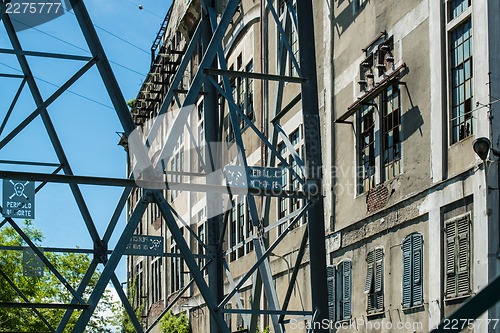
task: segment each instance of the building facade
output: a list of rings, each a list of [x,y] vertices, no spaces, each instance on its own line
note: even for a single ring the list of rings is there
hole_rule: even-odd
[[[314,1],[314,13],[323,163],[327,276],[330,326],[332,331],[391,332],[427,332],[490,282],[499,272],[499,170],[495,155],[483,163],[471,149],[474,138],[488,137],[496,149],[500,134],[496,97],[500,80],[499,23],[495,19],[500,11],[497,1],[453,0],[391,1]],[[244,155],[251,166],[285,167],[281,179],[283,189],[300,191],[301,160],[304,156],[304,127],[300,99],[300,84],[285,83],[281,99],[277,82],[235,76],[230,79],[233,101],[257,129],[269,138],[275,129],[275,105],[280,102],[279,122],[284,134],[273,142],[282,159],[274,159],[247,121],[231,122],[226,98],[219,94],[220,134],[223,165],[236,165],[239,153]],[[187,312],[194,332],[209,331],[209,315],[198,289],[190,284],[191,276],[156,206],[150,205],[136,232],[141,235],[155,235],[165,237],[165,257],[129,256],[127,264],[134,305],[141,310],[145,325],[153,323],[167,305],[175,299],[174,313]],[[275,1],[272,10],[266,2],[243,0],[221,42],[228,70],[278,74],[290,77],[300,77],[295,61],[300,55],[294,15],[287,15],[285,1]],[[161,107],[202,14],[200,1],[176,1],[172,4],[150,72],[131,110],[137,125],[147,132]],[[204,55],[200,46],[191,57],[153,146],[159,151],[181,112],[189,112],[171,155],[164,160],[166,182],[196,184],[207,171],[203,92],[190,110],[179,110],[176,100],[181,105]],[[225,276],[226,294],[256,260],[253,242],[259,230],[253,225],[246,195],[224,195],[221,224],[225,229],[221,246],[229,273]],[[213,215],[204,193],[173,188],[165,189],[187,241],[203,268],[208,219]],[[274,249],[269,261],[279,301],[283,301],[290,276],[308,222],[306,214],[289,232],[284,242]],[[263,224],[267,242],[272,243],[289,226],[285,216],[299,212],[305,202],[299,198],[256,198],[257,209],[269,207],[268,218]],[[289,310],[305,310],[311,305],[309,255],[306,251],[290,301]],[[248,280],[225,307],[249,309],[252,303],[252,279]],[[225,320],[233,332],[249,328],[249,315],[226,313]],[[280,60],[279,34],[275,19],[282,24],[291,55]],[[284,326],[287,331],[306,331],[311,322],[296,316]],[[474,332],[494,331],[493,323],[476,321]],[[233,126],[238,125],[246,151],[238,152]],[[141,196],[140,188],[129,197],[129,213]],[[261,330],[273,324],[269,316],[262,315],[258,325]],[[481,318],[498,319],[498,309],[493,308]],[[217,2],[218,16],[223,12],[225,4]],[[259,308],[266,309],[267,301],[262,297]],[[132,171],[135,163],[131,157],[128,169]]]

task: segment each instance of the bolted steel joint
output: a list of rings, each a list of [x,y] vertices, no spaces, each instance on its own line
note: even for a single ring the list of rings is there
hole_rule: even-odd
[[[141,199],[143,203],[152,203],[153,201],[153,195],[152,191],[148,190],[146,191],[145,191]]]

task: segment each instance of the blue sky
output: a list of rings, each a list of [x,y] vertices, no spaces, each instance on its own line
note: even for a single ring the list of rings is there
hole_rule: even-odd
[[[117,143],[119,138],[116,133],[122,129],[97,70],[95,66],[47,109],[56,129],[74,173],[78,175],[108,176],[121,178],[126,177],[126,153]],[[150,61],[150,48],[171,2],[167,0],[86,0],[86,5],[126,100],[130,100],[135,97],[149,69]],[[92,248],[92,242],[68,186],[64,184],[49,184],[36,195],[35,225],[43,230],[45,237],[43,246]],[[17,33],[24,50],[63,53],[88,56],[87,47],[74,15],[70,12],[50,22]],[[18,137],[0,150],[0,160],[12,160],[46,162],[58,162],[40,118],[36,118]],[[85,64],[80,61],[29,57],[28,60],[44,100]],[[121,193],[122,188],[87,186],[80,186],[101,237],[106,228]],[[35,105],[26,86],[0,139],[8,133],[29,114],[35,110]],[[20,83],[20,79],[0,78],[0,117],[2,120]],[[20,74],[20,69],[15,56],[0,54],[0,73]],[[37,172],[52,172],[54,168],[42,167],[24,167],[0,164],[0,170],[17,170]],[[0,48],[12,48],[2,24],[0,24]],[[125,217],[123,213],[110,246],[112,248],[125,224]],[[118,274],[121,281],[125,281],[125,267],[123,259]]]

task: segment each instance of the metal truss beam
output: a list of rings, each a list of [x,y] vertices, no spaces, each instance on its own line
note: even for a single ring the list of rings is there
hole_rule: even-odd
[[[100,299],[112,277],[117,266],[133,233],[142,217],[146,209],[149,202],[151,202],[151,195],[146,193],[138,203],[116,245],[114,250],[106,264],[97,283],[88,300],[89,307],[82,312],[74,328],[74,333],[83,333]]]
[[[232,291],[228,293],[222,302],[222,303],[218,306],[222,308],[227,303],[252,275],[254,271],[258,269],[261,264],[266,261],[269,256],[272,252],[281,242],[286,236],[294,227],[295,225],[305,213],[307,207],[304,207],[301,211],[302,213],[298,215],[275,241],[272,245],[267,248],[265,252],[260,255],[255,263],[240,280],[239,282]],[[261,246],[262,250],[266,247]]]
[[[0,269],[0,274],[8,283],[17,293],[22,299],[25,303],[30,303],[29,300],[24,294],[8,276]],[[53,328],[44,316],[40,313],[36,307],[33,307],[33,311],[40,320],[48,327],[51,332],[55,332],[54,328]]]
[[[37,108],[41,108],[40,115],[55,152],[66,175],[74,175],[63,148],[46,108],[42,97],[25,56],[21,54],[15,54],[23,73],[26,77],[28,86]],[[77,184],[70,184],[70,188],[91,237],[95,245],[99,247],[103,245],[82,194]],[[2,20],[8,36],[14,50],[22,51],[22,48],[9,16],[5,15]],[[4,4],[4,0],[0,0],[0,4]],[[90,66],[90,61],[86,66]]]
[[[23,76],[23,79],[20,84],[18,89],[8,109],[0,127],[0,135],[2,134],[9,119],[15,107],[24,87],[26,83],[26,80]]]
[[[41,309],[39,308],[48,309],[76,309],[83,310],[88,308],[88,305],[84,304],[73,304],[51,303],[33,303],[5,302],[0,302],[0,308],[20,308]]]
[[[11,140],[31,123],[35,119],[45,111],[46,113],[46,108],[65,92],[81,77],[95,64],[96,60],[97,59],[93,58],[70,78],[70,79],[53,93],[47,100],[44,101],[43,102],[40,95],[39,103],[37,103],[37,108],[18,125],[4,138],[0,142],[0,149],[6,146]],[[31,89],[39,89],[34,86],[34,79]],[[17,57],[23,57],[25,56],[19,55]]]
[[[185,224],[165,199],[162,191],[149,189],[137,205],[120,237],[114,250],[98,251],[101,257],[95,257],[76,291],[72,289],[73,299],[56,331],[63,333],[74,309],[83,309],[73,332],[83,332],[107,285],[110,281],[114,284],[137,331],[142,333],[142,328],[125,296],[114,271],[132,235],[149,204],[157,203],[161,213],[192,275],[191,283],[196,282],[211,314],[213,332],[230,332],[223,319],[223,313],[253,314],[252,324],[257,314],[271,314],[275,332],[283,332],[284,314],[303,315],[324,314],[323,304],[313,295],[313,311],[287,311],[287,304],[280,310],[268,257],[273,249],[280,243],[307,210],[311,216],[319,216],[320,198],[310,194],[311,185],[317,185],[322,180],[309,173],[304,178],[291,169],[306,191],[265,191],[257,189],[242,189],[219,186],[169,183],[180,190],[219,193],[229,193],[246,196],[254,229],[260,231],[253,239],[257,261],[248,274],[244,275],[225,299],[211,292],[195,259],[202,256],[193,254],[180,231],[176,218]],[[23,179],[42,182],[37,191],[47,182],[68,183],[96,248],[105,249],[113,233],[128,196],[137,185],[133,179],[74,176],[46,109],[49,105],[95,64],[103,81],[122,126],[126,137],[134,131],[135,125],[102,46],[82,0],[70,0],[71,4],[92,56],[88,57],[22,50],[8,15],[2,17],[14,50],[0,49],[0,53],[15,54],[25,75],[0,74],[0,77],[19,78],[24,79],[16,95],[21,95],[22,87],[26,82],[38,108],[22,124],[0,142],[0,148],[4,146],[40,114],[59,160],[56,171],[52,174],[0,171],[0,178]],[[301,69],[315,63],[314,56],[302,50],[308,42],[300,42],[304,35],[314,43],[308,21],[313,17],[309,7],[311,0],[305,0],[308,4],[298,4],[298,14],[288,1],[288,12],[285,16],[285,27],[277,20],[280,37],[280,75],[228,71],[222,47],[222,40],[241,0],[229,0],[221,17],[217,21],[212,0],[205,5],[205,22],[197,27],[161,106],[159,114],[165,113],[174,97],[179,106],[187,106],[196,103],[204,84],[203,97],[217,101],[217,89],[228,102],[231,122],[235,131],[236,145],[244,152],[244,146],[239,127],[239,119],[243,118],[266,145],[271,153],[268,166],[273,166],[276,158],[282,161],[284,167],[290,167],[275,149],[279,131],[272,130],[272,142],[251,122],[233,101],[228,75],[278,82],[278,88],[274,116],[278,116],[281,111],[284,82],[301,83],[303,94],[312,94],[309,98],[303,99],[303,109],[309,108],[306,120],[313,118],[317,115],[317,106],[308,99],[317,98],[316,73]],[[34,78],[26,60],[27,56],[87,61],[89,62],[47,100],[42,99]],[[271,246],[267,246],[263,233],[267,230],[258,214],[254,196],[281,197],[303,199],[305,204],[300,212],[286,218],[292,220],[287,228]],[[125,187],[103,238],[100,238],[79,189],[78,184]],[[224,304],[239,291],[242,285],[258,269],[260,273],[258,281],[262,281],[269,306],[269,310],[258,310],[254,303],[251,310],[239,309],[228,311],[223,310]],[[197,72],[182,102],[177,95],[180,81],[201,38],[204,48],[204,53]],[[300,66],[286,37],[291,30],[290,17],[299,32],[300,56]],[[104,269],[88,301],[84,303],[81,297],[99,263],[104,264]],[[311,135],[311,127],[305,127],[306,155],[305,164],[308,168],[318,160],[307,141],[318,144],[317,138]],[[195,237],[205,249],[210,248],[221,256],[223,231],[213,227],[215,244],[201,242],[200,237]],[[209,141],[222,140],[221,116],[215,107],[211,113],[218,122],[214,122]],[[287,55],[303,77],[289,77],[284,75]],[[162,156],[168,153],[177,137],[169,133]],[[147,150],[136,152],[145,165],[152,166]],[[188,115],[182,114],[174,120],[174,125],[185,125]],[[266,197],[262,215],[267,223],[270,199]],[[214,269],[210,286],[223,283]],[[155,135],[159,125],[156,121],[148,136],[148,143]],[[5,9],[6,0],[0,0],[0,19]],[[214,225],[226,226],[227,214],[224,222],[214,218]],[[214,80],[213,76],[222,76],[223,88]],[[247,166],[246,156],[240,156],[240,165]],[[311,255],[321,253],[321,249],[311,247]],[[43,255],[32,243],[28,243],[38,255]],[[221,168],[217,163],[211,163],[212,169]],[[207,265],[216,266],[210,256]],[[0,127],[0,132],[4,129],[8,116]],[[271,14],[277,19],[276,11],[271,7]],[[315,202],[312,215],[310,200]],[[299,258],[293,273],[298,272]],[[0,223],[0,227],[4,224],[12,219],[6,219]],[[219,157],[215,151],[212,162]],[[314,232],[317,241],[320,236],[318,232]],[[63,168],[65,175],[57,174]],[[190,234],[198,236],[189,227]],[[324,224],[319,223],[318,228],[324,228]],[[80,250],[90,254],[91,250]]]
[[[218,307],[217,302],[209,288],[202,274],[194,257],[193,257],[189,247],[184,238],[171,212],[163,195],[160,191],[156,191],[151,193],[159,207],[162,215],[166,222],[167,226],[170,231],[175,242],[184,258],[185,263],[186,263],[195,282],[209,309],[211,316],[214,320],[220,332],[229,333],[229,331],[223,318],[222,313]]]
[[[209,75],[222,76],[222,75],[232,77],[252,78],[253,79],[272,81],[280,81],[294,83],[301,83],[305,81],[305,79],[298,77],[280,75],[276,75],[263,73],[247,72],[228,70],[209,68],[210,69],[205,69],[205,73]]]
[[[0,54],[11,54],[28,56],[32,56],[49,58],[53,58],[69,60],[89,61],[93,58],[92,57],[84,56],[72,55],[56,53],[40,52],[35,51],[17,50],[10,49],[0,48]]]
[[[266,297],[270,308],[275,310],[279,309],[279,303],[276,291],[274,287],[273,279],[270,264],[266,252],[265,246],[262,235],[254,239],[254,247],[257,259],[257,263],[253,266],[259,269],[262,279]],[[236,144],[240,152],[245,152],[245,148],[239,128],[239,122],[237,114],[238,110],[241,112],[234,102],[232,94],[227,94],[231,89],[230,79],[226,76],[222,76],[224,90],[222,90],[218,84],[214,84],[215,88],[224,94],[229,107],[229,119],[232,125]],[[261,228],[261,222],[258,215],[255,200],[252,195],[247,195],[246,200],[249,208],[250,216],[253,226]],[[220,69],[227,70],[227,65],[224,53],[221,44],[216,47]],[[244,153],[238,155],[238,164],[246,168],[248,165],[246,157]],[[212,24],[214,30],[217,20],[214,9],[213,8],[208,8]],[[277,316],[271,316],[275,332],[283,332],[277,320]],[[222,308],[237,291],[238,287],[233,289],[231,297],[226,296],[219,306]],[[245,115],[240,114],[251,127],[254,126]],[[210,81],[214,82],[213,77],[209,77]],[[260,137],[266,142],[268,139]]]
[[[134,180],[129,179],[86,176],[65,175],[27,172],[12,171],[0,170],[0,179],[11,179],[57,183],[95,185],[104,186],[129,187],[135,188],[140,187]],[[173,182],[164,184],[167,186],[175,186],[175,190],[201,192],[211,192],[227,194],[229,190],[232,194],[239,195],[252,194],[258,196],[283,197],[302,199],[309,198],[308,194],[302,191],[288,190],[267,190],[255,188],[237,187],[232,187],[217,185],[178,183]],[[156,187],[159,183],[150,183]]]
[[[20,79],[24,79],[25,77],[24,75],[12,74],[4,73],[0,73],[0,77],[7,78],[13,78]]]
[[[52,264],[40,250],[23,231],[14,221],[14,220],[10,218],[6,218],[6,219],[12,227],[21,237],[29,246],[40,259],[58,279],[71,294],[77,299],[80,304],[84,304],[86,303],[79,295],[71,286],[67,281]],[[0,210],[3,211],[3,207],[0,207]]]

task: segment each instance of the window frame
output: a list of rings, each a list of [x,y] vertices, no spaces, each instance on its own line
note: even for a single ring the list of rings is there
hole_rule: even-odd
[[[328,303],[330,321],[335,322],[347,321],[352,319],[352,259],[346,258],[341,261],[336,265],[328,265],[327,268]],[[347,263],[349,266],[348,271],[345,271]],[[346,312],[346,305],[348,310]]]
[[[365,283],[365,291],[367,303],[366,310],[368,316],[378,315],[383,313],[385,308],[384,305],[385,301],[384,286],[384,252],[382,247],[375,247],[368,252],[366,256],[367,268],[367,273]]]
[[[383,183],[398,177],[404,172],[403,165],[403,143],[404,139],[403,128],[403,105],[401,97],[401,90],[399,87],[399,81],[394,81],[387,84],[379,94],[369,101],[356,113],[356,158],[357,164],[356,171],[356,195],[362,195],[368,192],[372,189]],[[393,91],[397,91],[398,107],[398,125],[392,127],[392,131],[398,126],[399,135],[399,139],[397,143],[390,147],[398,146],[399,156],[386,163],[385,158],[386,148],[386,136],[389,132],[386,128],[386,114],[388,107],[388,91],[390,88],[393,92],[390,96],[396,95]],[[364,145],[364,140],[366,131],[362,131],[365,111],[372,115],[372,123],[370,130],[373,138],[370,142],[373,148]],[[372,173],[364,168],[363,150],[370,149],[373,154],[373,160]],[[390,175],[388,173],[389,168],[393,167],[396,163],[399,173]]]
[[[475,134],[475,122],[472,115],[474,110],[473,105],[474,104],[473,100],[475,95],[474,90],[475,86],[474,81],[475,76],[474,73],[474,29],[472,13],[473,9],[473,5],[472,1],[464,0],[470,2],[470,6],[460,13],[456,17],[452,17],[450,11],[450,7],[453,0],[447,0],[444,5],[446,6],[445,10],[446,14],[446,56],[447,104],[447,116],[448,134],[449,146],[452,146],[474,136]],[[455,118],[460,119],[460,114],[458,111],[456,118],[453,114],[453,93],[452,80],[453,76],[452,59],[452,34],[465,23],[470,20],[470,37],[472,46],[472,50],[470,52],[471,72],[471,76],[469,79],[471,82],[471,89],[470,114],[470,123],[471,125],[470,134],[460,139],[460,129],[458,130],[457,139],[458,140],[454,141],[454,133],[453,122]],[[465,118],[467,113],[464,108],[464,114],[461,116]],[[461,64],[465,63],[463,60]],[[459,127],[460,123],[456,126]]]
[[[278,219],[283,218],[288,215],[301,208],[303,203],[300,199],[286,198],[282,198],[278,198],[277,213]],[[292,131],[288,137],[296,152],[301,159],[303,159],[305,146],[304,145],[303,131],[302,124]],[[283,172],[282,177],[283,185],[283,189],[292,190],[300,190],[301,186],[300,182],[296,180],[293,173],[288,170],[288,168],[282,168]],[[293,156],[288,150],[285,143],[282,140],[278,145],[278,150],[283,158],[287,161],[290,167],[294,169],[296,173],[300,175],[301,171],[299,166]],[[278,232],[278,237],[288,226],[290,221],[279,224],[277,228]],[[305,216],[294,226],[296,227],[305,223]],[[282,167],[282,162],[277,162],[277,167]]]

